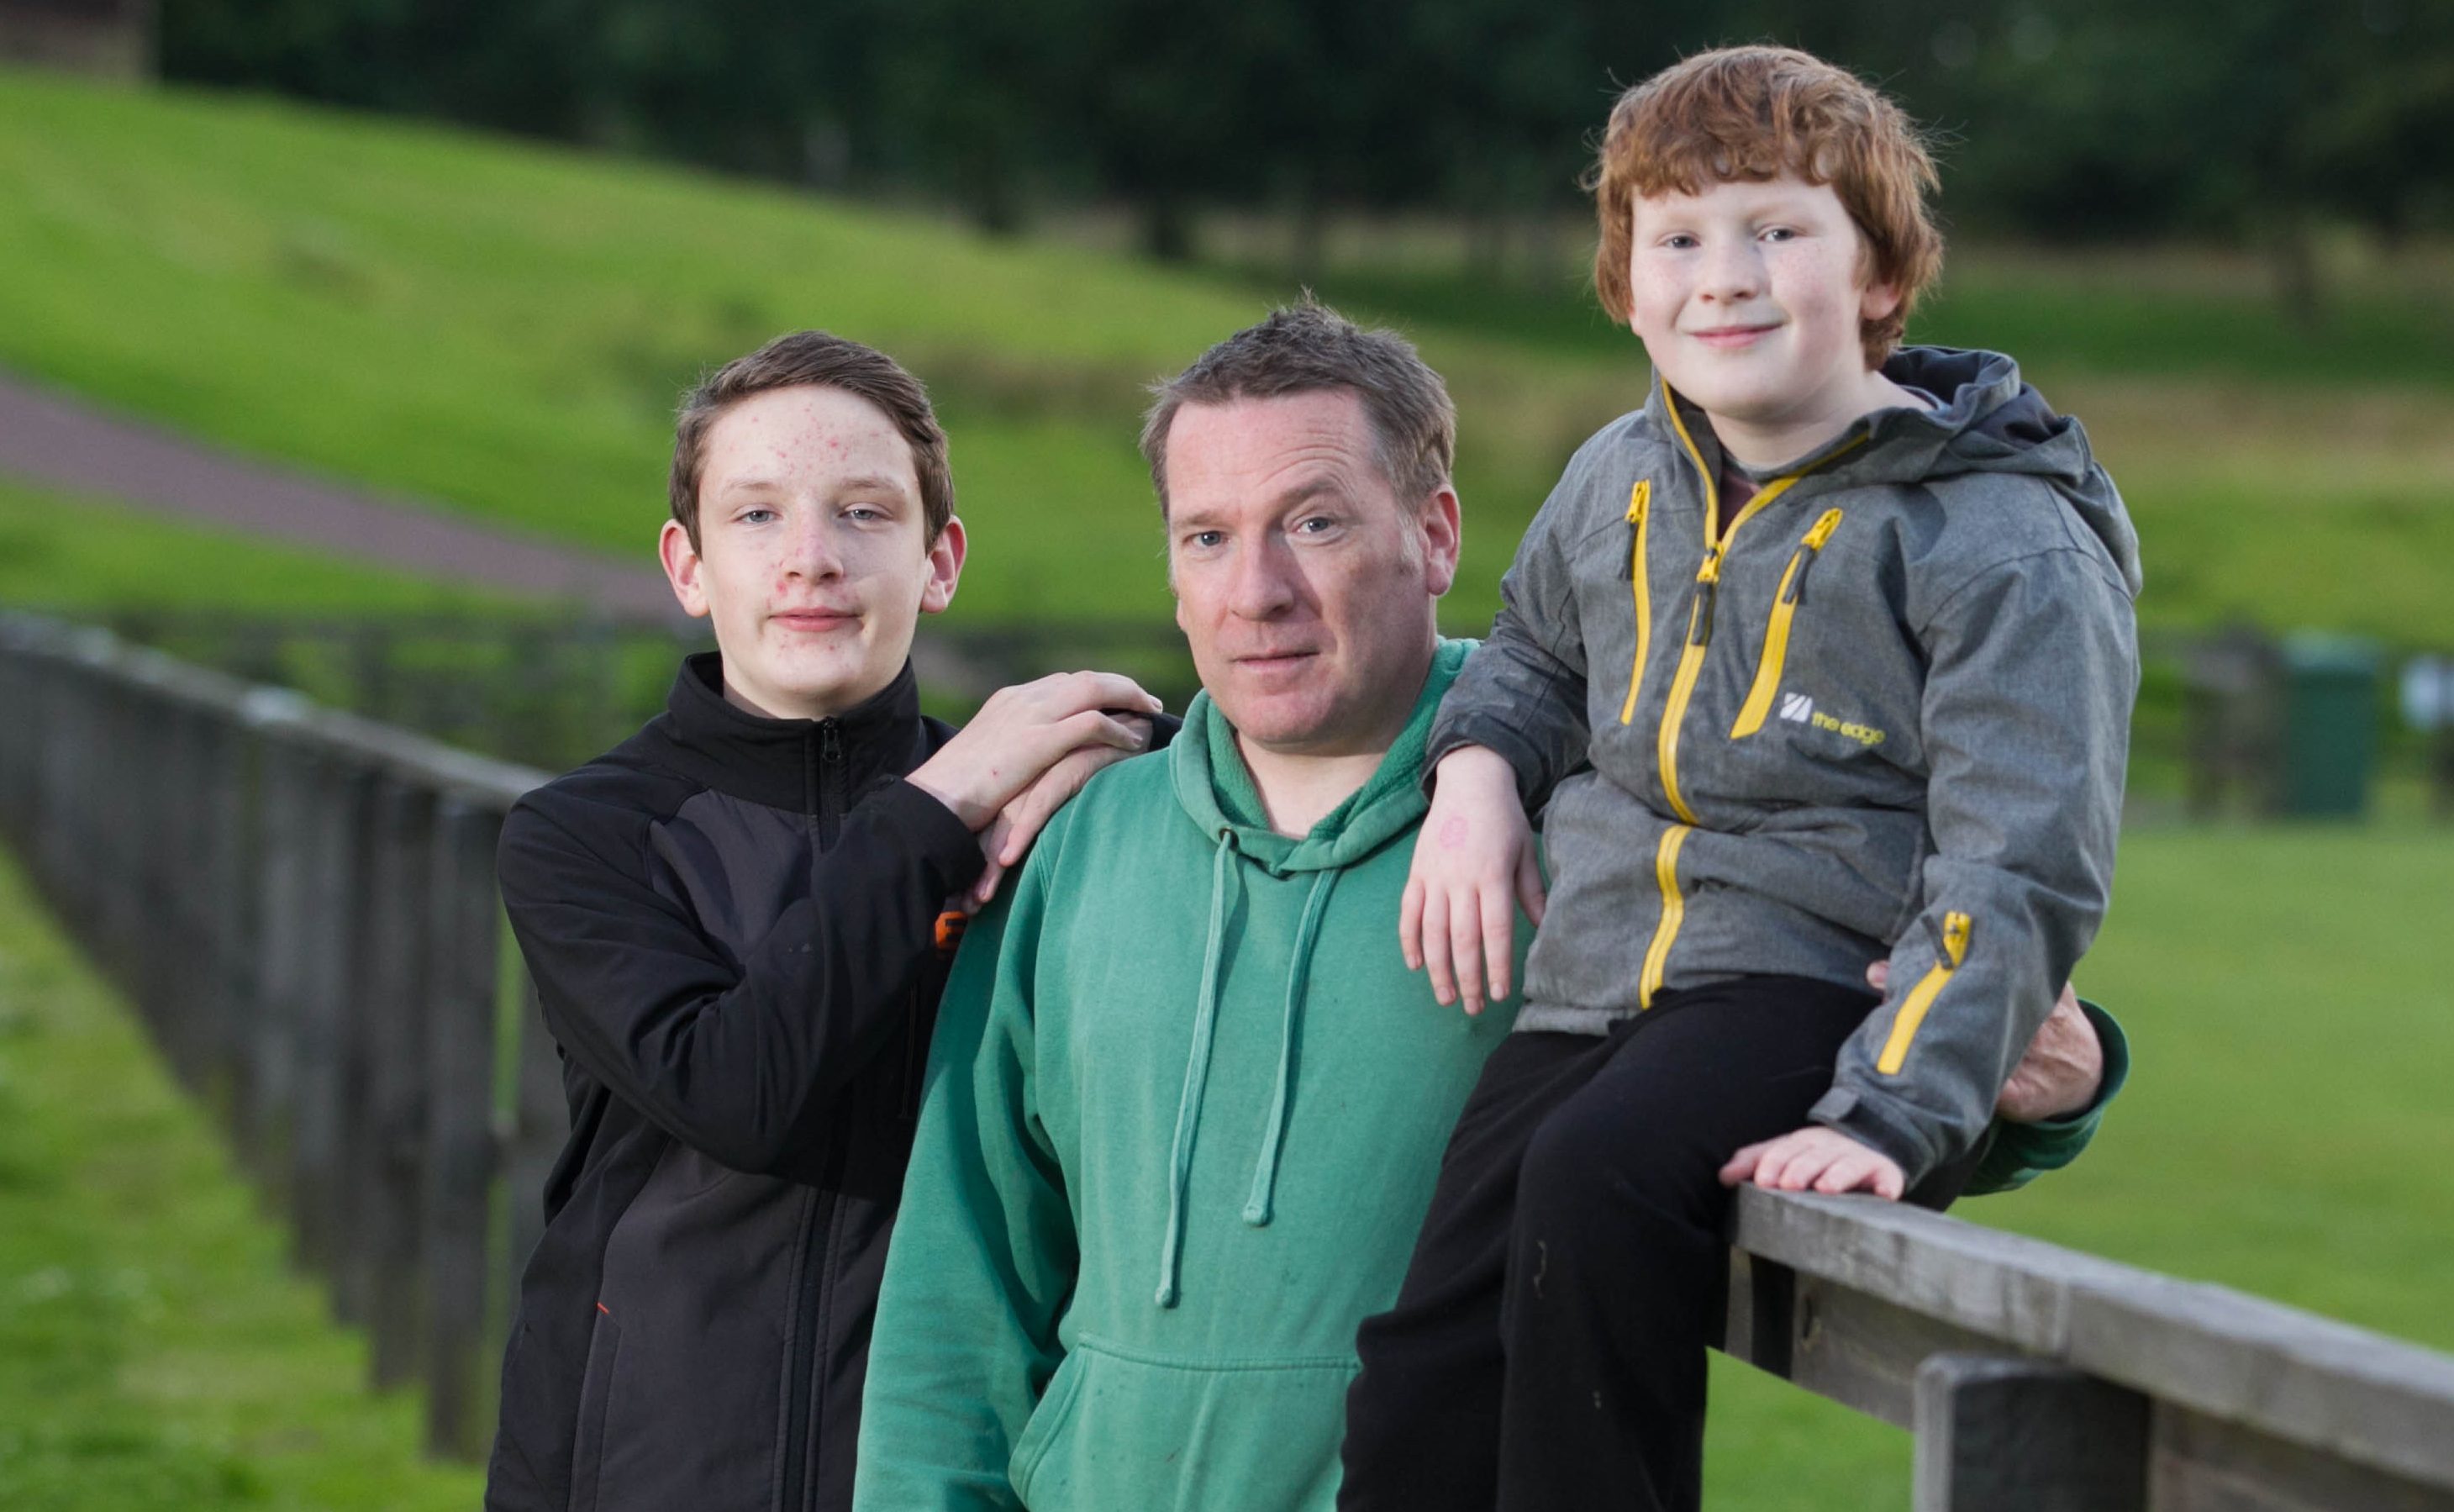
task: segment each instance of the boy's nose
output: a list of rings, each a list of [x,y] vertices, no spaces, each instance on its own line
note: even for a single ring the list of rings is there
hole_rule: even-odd
[[[1752,243],[1741,246],[1723,245],[1709,255],[1705,262],[1700,291],[1705,297],[1720,302],[1735,302],[1752,297],[1762,291],[1763,279],[1760,259],[1756,255]]]
[[[821,579],[840,575],[843,562],[824,521],[813,520],[802,524],[792,533],[788,541],[784,569],[788,575],[814,579]]]

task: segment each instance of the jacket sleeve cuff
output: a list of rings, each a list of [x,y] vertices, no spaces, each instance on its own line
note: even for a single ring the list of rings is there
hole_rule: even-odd
[[[1466,746],[1479,746],[1499,755],[1512,768],[1519,799],[1531,814],[1539,805],[1544,775],[1540,754],[1522,734],[1502,721],[1483,715],[1468,715],[1453,720],[1441,720],[1434,729],[1422,759],[1420,784],[1427,798],[1434,791],[1437,765],[1446,755]]]
[[[1926,1140],[1914,1128],[1891,1117],[1888,1109],[1847,1086],[1834,1086],[1809,1111],[1810,1119],[1843,1134],[1876,1150],[1901,1167],[1907,1186],[1915,1187],[1937,1164]]]
[[[2129,1067],[2127,1038],[2117,1018],[2098,1004],[2082,999],[2080,1006],[2097,1031],[2102,1050],[2102,1074],[2096,1096],[2083,1108],[2028,1124],[1997,1120],[1991,1146],[1968,1185],[1967,1196],[1989,1195],[2019,1189],[2042,1174],[2063,1168],[2078,1159],[2092,1141],[2106,1107],[2124,1086]]]

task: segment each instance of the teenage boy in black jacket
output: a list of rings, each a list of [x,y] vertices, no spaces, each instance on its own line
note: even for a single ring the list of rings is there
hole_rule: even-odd
[[[717,372],[683,404],[660,555],[682,605],[712,619],[719,652],[685,662],[665,713],[614,751],[527,796],[505,824],[498,865],[509,916],[562,1055],[573,1133],[545,1191],[549,1223],[522,1280],[485,1504],[491,1509],[811,1512],[850,1506],[858,1408],[877,1286],[917,1107],[919,1073],[958,918],[1093,770],[1146,744],[1155,699],[1123,677],[1077,673],[999,692],[960,734],[920,715],[908,653],[918,615],[947,607],[965,554],[940,432],[919,383],[872,348],[812,331],[784,337]]]

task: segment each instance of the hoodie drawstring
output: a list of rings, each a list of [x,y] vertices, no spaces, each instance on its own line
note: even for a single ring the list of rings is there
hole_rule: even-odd
[[[1215,857],[1211,914],[1197,1011],[1171,1158],[1172,1170],[1169,1203],[1156,1300],[1162,1309],[1176,1305],[1185,1201],[1192,1161],[1195,1130],[1197,1125],[1215,1032],[1218,975],[1223,955],[1228,891],[1233,873],[1234,846],[1232,834],[1222,832]]]
[[[1282,1021],[1281,1045],[1274,1094],[1250,1197],[1242,1215],[1245,1223],[1264,1227],[1272,1219],[1275,1177],[1283,1143],[1287,1108],[1291,1097],[1293,1063],[1300,1006],[1308,980],[1309,964],[1320,921],[1340,871],[1333,867],[1318,873],[1301,917],[1289,972]]]

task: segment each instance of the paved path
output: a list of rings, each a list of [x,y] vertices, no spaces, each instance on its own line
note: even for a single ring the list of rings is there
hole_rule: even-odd
[[[572,598],[624,618],[675,620],[679,612],[659,571],[358,488],[288,467],[235,454],[0,373],[0,474],[111,497],[142,508],[271,537],[412,573],[520,595]]]

